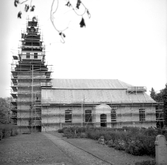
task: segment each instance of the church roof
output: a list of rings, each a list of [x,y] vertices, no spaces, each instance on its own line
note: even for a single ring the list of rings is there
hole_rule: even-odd
[[[132,86],[117,79],[54,79],[53,78],[52,83],[53,88],[62,88],[79,89],[100,89],[98,88],[105,89],[111,88],[115,89],[117,88],[119,89],[126,88]]]
[[[155,103],[155,102],[150,96],[145,93],[145,91],[141,92],[131,92],[133,93],[128,92],[128,88],[132,88],[135,86],[130,85],[119,80],[113,79],[53,79],[52,82],[53,88],[42,88],[42,103],[57,104],[79,104],[83,103],[88,104],[95,104],[108,103],[112,104],[129,103]]]

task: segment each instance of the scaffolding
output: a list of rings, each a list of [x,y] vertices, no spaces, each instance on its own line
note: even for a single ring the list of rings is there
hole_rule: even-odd
[[[13,55],[13,61],[11,67],[11,74],[12,72],[11,81],[11,86],[12,90],[11,93],[13,100],[12,99],[13,124],[17,124],[20,129],[20,132],[25,133],[30,133],[36,131],[41,131],[41,108],[36,108],[36,104],[41,104],[41,90],[42,86],[49,88],[52,86],[51,81],[51,77],[52,69],[50,65],[45,65],[45,48],[42,41],[40,37],[40,33],[38,31],[38,23],[36,19],[31,19],[33,20],[28,20],[27,28],[26,29],[26,33],[22,33],[21,48],[18,52],[18,55]]]
[[[58,104],[49,102],[49,100],[48,99],[48,103],[44,104],[44,103],[40,106],[42,106],[42,121],[43,131],[55,130],[60,128],[73,126],[84,127],[90,126],[95,127],[99,127],[120,128],[125,126],[138,127],[145,127],[156,126],[156,113],[155,109],[156,103],[130,103],[126,104],[120,103],[116,103],[114,104],[110,102],[106,103],[102,103],[98,102],[89,104],[86,102],[80,101],[82,102],[67,104],[60,103]],[[107,105],[108,109],[103,109],[96,108],[100,105],[104,105],[102,104]],[[145,117],[140,120],[140,112],[139,114],[140,109],[142,109]],[[143,118],[143,113],[142,116]]]

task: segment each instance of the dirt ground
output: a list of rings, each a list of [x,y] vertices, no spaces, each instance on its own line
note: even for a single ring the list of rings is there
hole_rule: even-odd
[[[66,144],[63,144],[62,138],[61,134],[53,132],[49,133],[49,134],[55,142],[47,138],[48,133],[38,133],[18,135],[16,136],[1,140],[0,143],[0,165],[25,165],[23,164],[30,165],[40,165],[38,164],[45,165],[53,165],[51,164],[58,165],[73,165],[88,164],[83,162],[79,163],[75,160],[79,160],[84,154],[81,152],[79,157],[78,153],[75,154],[75,149],[70,148],[70,145]],[[110,161],[114,165],[133,165],[137,162],[145,160],[152,160],[153,158],[145,156],[139,157],[133,156],[128,154],[124,152],[118,151],[112,148],[98,144],[97,142],[89,139],[71,139],[63,138],[67,141],[74,145],[84,149],[106,160]],[[68,151],[66,151],[67,145],[68,147]],[[71,156],[71,150],[73,154]],[[83,158],[88,160],[86,157]],[[89,158],[90,160],[93,158]],[[98,164],[100,163],[95,163]]]

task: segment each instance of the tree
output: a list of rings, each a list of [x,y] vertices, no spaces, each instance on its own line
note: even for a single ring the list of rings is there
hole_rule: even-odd
[[[151,98],[155,100],[156,96],[156,93],[154,89],[152,87],[150,93]]]
[[[9,123],[9,119],[10,109],[10,99],[9,98],[3,99],[5,98],[0,98],[0,124],[4,124]]]
[[[164,109],[164,123],[167,128],[167,83],[166,86],[164,90],[163,89],[162,99],[163,97]]]
[[[151,88],[150,95],[152,99],[153,99],[157,102],[163,102],[163,97],[162,97],[164,89],[160,90],[159,94],[158,92],[157,94],[153,88]]]
[[[80,20],[79,24],[81,28],[86,27],[84,16],[86,13],[90,19],[91,16],[89,10],[87,8],[81,0],[75,0],[75,3],[72,3],[72,0],[64,0],[64,7],[67,7],[71,9],[71,11],[74,11],[77,16],[81,17],[81,22]],[[69,28],[68,26],[63,29],[59,30],[55,25],[54,20],[54,15],[57,11],[59,7],[59,0],[52,0],[52,2],[50,12],[50,20],[54,28],[58,33],[60,35],[62,43],[65,43],[65,41],[64,39],[66,36],[64,32],[66,30]],[[14,6],[17,7],[19,6],[17,5],[24,5],[24,11],[19,11],[17,15],[17,16],[20,20],[22,17],[23,12],[32,12],[34,11],[36,6],[34,5],[33,4],[33,0],[14,0]],[[83,11],[82,13],[79,13],[79,12],[82,7]],[[55,5],[55,1],[57,2],[56,7],[54,7]]]
[[[160,90],[159,94],[158,92],[157,94],[152,87],[150,95],[156,102],[162,102],[163,104],[164,119],[164,124],[167,128],[167,84],[166,84],[164,89]]]

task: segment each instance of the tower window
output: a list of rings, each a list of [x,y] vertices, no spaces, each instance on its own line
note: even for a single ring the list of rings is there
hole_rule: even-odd
[[[38,54],[36,53],[34,53],[34,59],[37,59],[38,58]]]
[[[26,58],[30,58],[30,53],[26,53]]]

